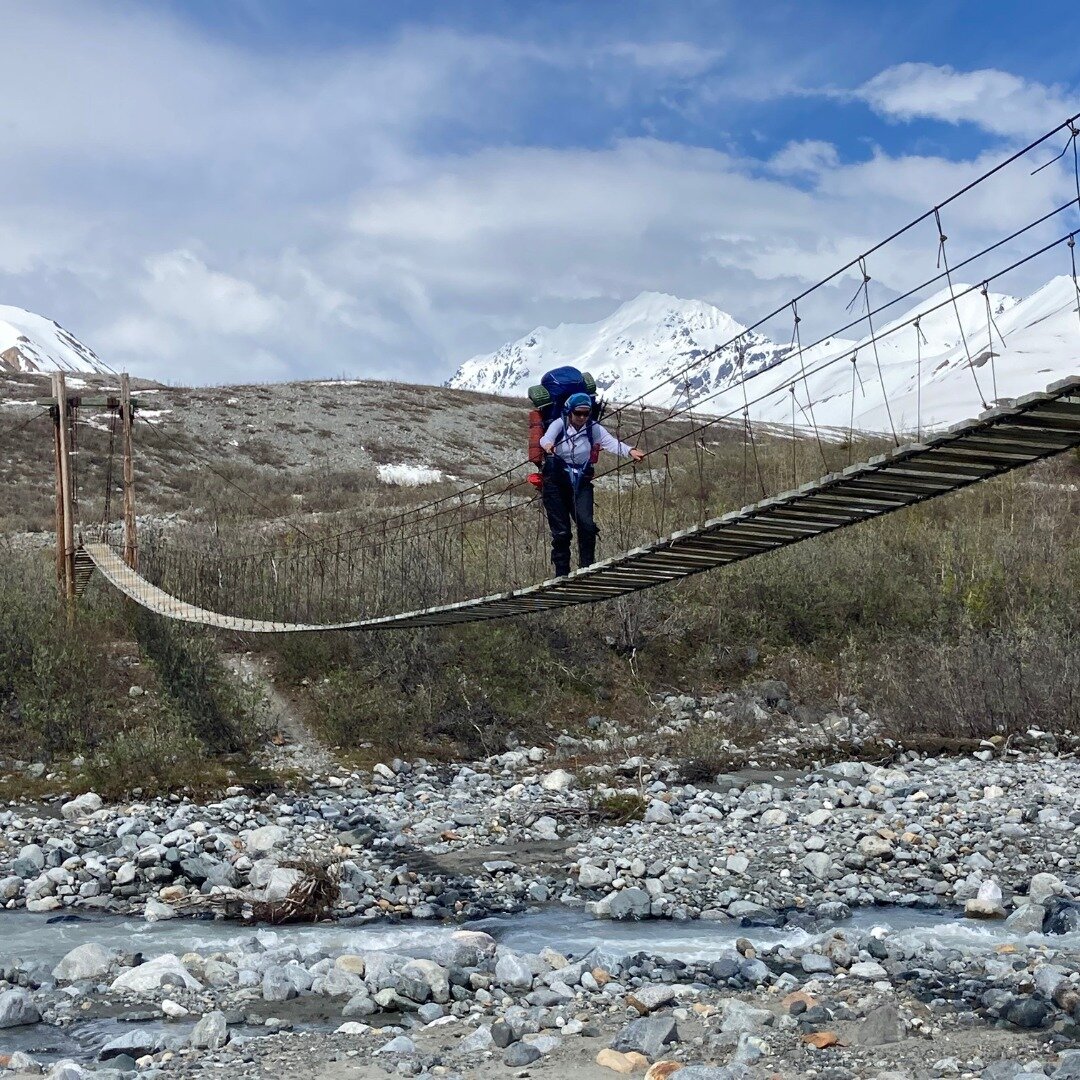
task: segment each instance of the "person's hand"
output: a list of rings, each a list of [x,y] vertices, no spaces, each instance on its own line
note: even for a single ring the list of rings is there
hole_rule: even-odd
[[[636,463],[640,462],[645,458],[646,454],[639,449],[633,447],[630,451],[629,457]]]

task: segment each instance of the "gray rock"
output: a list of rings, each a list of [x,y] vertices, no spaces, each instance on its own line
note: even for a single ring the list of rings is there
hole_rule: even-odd
[[[449,972],[431,959],[412,959],[401,968],[399,988],[412,1000],[422,1004],[430,998],[435,1003],[444,1004],[450,1001]]]
[[[832,866],[832,859],[822,850],[808,853],[801,861],[803,866],[818,880],[827,880]]]
[[[113,962],[111,954],[94,941],[72,948],[52,970],[53,978],[61,982],[74,982],[85,979],[100,979],[108,974]]]
[[[56,1063],[48,1074],[46,1080],[90,1080],[95,1075],[74,1061],[67,1059]]]
[[[805,953],[801,959],[801,966],[803,971],[808,974],[831,974],[835,969],[833,961],[829,958],[823,955],[814,953]]]
[[[280,845],[284,844],[288,836],[287,830],[281,826],[273,825],[267,825],[250,831],[246,840],[246,848],[253,858],[258,858],[264,856]]]
[[[459,1049],[465,1053],[481,1052],[489,1049],[494,1045],[499,1045],[493,1042],[492,1028],[486,1025],[482,1025],[462,1039],[458,1045]]]
[[[31,996],[27,990],[20,988],[16,988],[0,993],[0,1029],[4,1029],[35,1024],[41,1021],[41,1015]]]
[[[668,984],[655,984],[637,988],[633,991],[628,1000],[639,1012],[648,1013],[653,1011],[674,1000],[676,993],[674,988]]]
[[[503,1058],[504,1064],[510,1067],[519,1067],[526,1066],[540,1059],[542,1055],[541,1051],[533,1045],[523,1042],[516,1042],[507,1048]]]
[[[505,987],[530,990],[533,980],[532,970],[524,960],[516,954],[508,951],[501,954],[496,962],[495,971],[496,982]]]
[[[874,1047],[898,1042],[902,1039],[904,1031],[899,1011],[894,1003],[886,1003],[872,1010],[859,1025],[854,1034],[853,1041],[856,1045],[864,1047]]]
[[[674,816],[672,810],[667,804],[660,800],[654,799],[650,803],[643,820],[647,823],[670,824],[674,822]]]
[[[623,1053],[634,1051],[641,1053],[652,1059],[660,1057],[664,1046],[679,1042],[679,1036],[675,1020],[668,1016],[649,1016],[634,1020],[622,1028],[611,1044],[612,1048]]]
[[[228,1034],[225,1014],[220,1011],[213,1011],[204,1015],[195,1026],[190,1036],[190,1045],[194,1048],[198,1049],[219,1050],[228,1040]]]
[[[342,1010],[342,1016],[347,1017],[368,1016],[373,1014],[377,1011],[377,1007],[366,989],[357,993],[346,1003]]]
[[[739,1035],[750,1032],[756,1032],[773,1023],[773,1014],[767,1010],[754,1007],[736,998],[730,998],[722,1003],[723,1013],[720,1029],[722,1033]]]
[[[424,1024],[429,1024],[436,1020],[440,1019],[447,1014],[443,1005],[433,1002],[429,1002],[421,1005],[417,1012],[418,1017]]]
[[[1003,1013],[1005,1019],[1010,1023],[1020,1028],[1027,1029],[1037,1029],[1044,1026],[1051,1012],[1050,1008],[1043,1002],[1031,997],[1013,999],[1006,1007]]]
[[[282,968],[274,966],[267,969],[264,973],[262,981],[262,996],[265,1001],[274,1002],[282,1002],[290,1000],[298,996],[298,991],[291,981],[286,975]]]
[[[651,898],[645,890],[636,887],[609,894],[597,906],[597,913],[617,920],[626,919],[640,919],[648,917],[651,912]]]
[[[19,876],[13,875],[4,878],[0,878],[0,902],[4,902],[18,898],[22,894],[24,887],[24,879]]]
[[[1046,909],[1043,905],[1035,903],[1025,903],[1014,911],[1005,921],[1005,925],[1018,934],[1031,933],[1041,933],[1046,915]]]
[[[1065,891],[1065,886],[1061,879],[1052,873],[1038,873],[1033,876],[1029,885],[1028,894],[1028,899],[1030,903],[1042,905],[1051,898],[1063,895]]]
[[[585,864],[580,867],[579,876],[579,885],[584,888],[594,888],[612,883],[612,874],[605,869],[593,866],[589,864]]]
[[[98,1054],[99,1060],[108,1060],[123,1055],[127,1055],[136,1059],[146,1054],[154,1053],[159,1047],[160,1041],[160,1036],[151,1031],[139,1029],[125,1033],[110,1040],[103,1045]]]
[[[379,1048],[373,1051],[374,1054],[385,1054],[399,1056],[403,1057],[416,1055],[417,1049],[415,1045],[411,1039],[403,1035],[399,1035],[394,1038]]]
[[[1052,1080],[1080,1080],[1080,1050],[1065,1050],[1060,1053],[1056,1069],[1051,1074]]]
[[[680,1070],[676,1074],[688,1080],[738,1080],[746,1074],[743,1070],[735,1071],[727,1067],[719,1067],[703,1065],[692,1065]]]
[[[1049,934],[1063,934],[1075,932],[1080,930],[1080,904],[1055,898],[1051,898],[1046,902],[1047,912],[1043,927],[1043,932]]]

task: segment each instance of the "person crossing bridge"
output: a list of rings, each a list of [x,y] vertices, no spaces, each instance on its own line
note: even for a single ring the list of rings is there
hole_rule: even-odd
[[[590,395],[578,392],[569,397],[562,415],[551,422],[540,441],[540,447],[544,451],[542,496],[551,534],[551,556],[556,578],[570,573],[572,524],[576,525],[580,568],[594,563],[598,531],[594,519],[593,478],[594,466],[601,449],[640,462],[645,456],[644,452],[618,440],[597,421],[593,420],[594,402]]]

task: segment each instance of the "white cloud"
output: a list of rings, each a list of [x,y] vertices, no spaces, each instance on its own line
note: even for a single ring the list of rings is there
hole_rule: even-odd
[[[263,295],[251,282],[211,269],[190,250],[178,250],[149,258],[146,262],[147,277],[139,286],[139,291],[149,306],[156,312],[217,333],[229,335],[257,335],[273,328],[281,316],[283,305],[279,300]]]
[[[1076,94],[1068,96],[1063,88],[1027,80],[1005,71],[990,68],[962,73],[948,66],[937,66],[925,63],[904,63],[886,69],[862,85],[855,93],[882,116],[903,121],[926,118],[952,123],[969,122],[995,134],[1026,137],[1036,136],[1060,123],[1080,109]]]
[[[153,7],[61,0],[49,5],[24,5],[6,19],[5,105],[0,142],[15,167],[0,171],[6,225],[0,225],[0,298],[44,311],[86,339],[110,364],[174,380],[239,380],[338,374],[440,380],[462,360],[544,323],[599,317],[645,288],[711,299],[744,320],[779,304],[972,176],[987,163],[874,152],[863,163],[844,163],[836,146],[809,136],[763,161],[657,138],[620,137],[619,123],[579,136],[593,148],[575,146],[562,117],[549,146],[524,145],[554,86],[606,120],[603,103],[643,100],[653,121],[667,109],[684,120],[695,108],[721,118],[724,93],[767,98],[808,77],[804,56],[779,70],[760,49],[746,55],[733,36],[727,52],[682,39],[540,42],[413,28],[382,42],[315,51],[300,44],[274,56],[206,38]],[[1061,174],[1049,169],[1032,182],[1011,177],[947,216],[957,251],[1062,193]],[[934,271],[934,238],[927,232],[874,263],[875,282],[897,289],[916,271]],[[874,108],[910,108],[878,81]],[[845,282],[823,309],[840,312],[851,291]],[[689,87],[684,109],[668,104]]]
[[[836,168],[839,164],[839,156],[836,148],[833,144],[818,140],[789,141],[768,163],[772,171],[780,175],[818,174]]]

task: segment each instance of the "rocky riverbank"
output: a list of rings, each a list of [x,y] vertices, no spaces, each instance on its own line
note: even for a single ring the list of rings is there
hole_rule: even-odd
[[[512,1076],[668,1075],[682,1065],[685,1080],[741,1076],[1080,1077],[1080,1026],[1080,764],[1038,732],[1008,746],[989,743],[957,758],[907,754],[884,766],[851,760],[805,769],[764,770],[758,756],[736,771],[689,784],[685,762],[654,756],[659,743],[616,737],[598,721],[595,739],[563,739],[553,748],[523,747],[457,767],[395,760],[367,772],[320,773],[294,793],[259,796],[237,789],[208,804],[180,798],[110,805],[91,794],[50,805],[12,805],[0,812],[0,903],[23,918],[128,916],[151,921],[288,912],[317,865],[331,868],[326,914],[348,921],[356,942],[304,941],[287,928],[216,948],[126,949],[90,941],[48,961],[0,948],[0,1046],[49,1046],[50,1036],[103,1017],[124,1017],[124,1028],[71,1065],[48,1066],[65,1080],[88,1069],[183,1075],[212,1068],[229,1076]],[[449,923],[536,908],[594,920],[643,920],[633,946],[570,947],[554,928],[544,948],[518,948],[499,939],[498,926],[455,932]],[[858,913],[879,905],[1004,924],[999,937],[946,940],[866,924]],[[698,923],[713,944],[691,959],[652,956],[649,926]],[[388,920],[432,930],[422,943],[369,949],[362,933]],[[701,704],[670,698],[661,728],[684,730]],[[16,1056],[9,1064],[27,1072],[30,1060]]]

